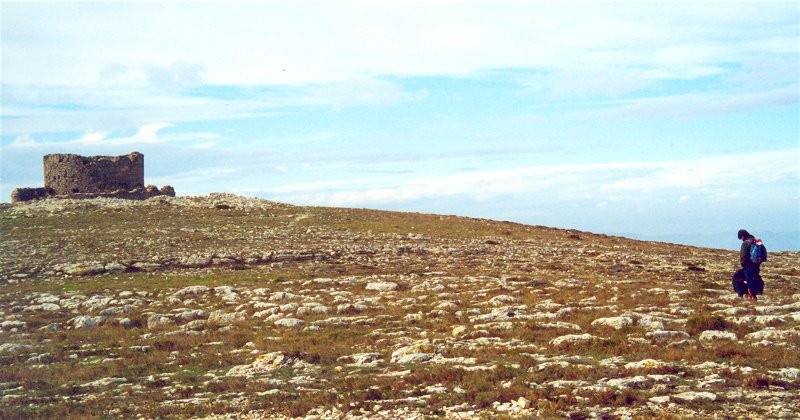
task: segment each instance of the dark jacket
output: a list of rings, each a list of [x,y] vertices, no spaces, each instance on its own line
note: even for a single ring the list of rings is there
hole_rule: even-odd
[[[755,236],[749,235],[743,240],[742,245],[740,251],[740,263],[743,268],[749,265],[754,265],[750,258],[750,248],[752,244],[755,240]]]

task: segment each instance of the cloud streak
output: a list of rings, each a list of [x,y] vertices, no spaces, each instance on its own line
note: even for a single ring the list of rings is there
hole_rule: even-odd
[[[174,122],[220,121],[276,115],[289,109],[316,107],[339,109],[355,107],[383,107],[405,102],[420,101],[428,95],[424,90],[409,91],[399,82],[363,77],[329,84],[274,88],[263,92],[249,93],[231,98],[221,98],[198,91],[182,92],[183,81],[176,80],[170,75],[163,75],[163,80],[157,82],[170,86],[155,91],[148,87],[109,88],[99,87],[86,93],[86,89],[66,86],[4,86],[2,106],[3,116],[2,135],[13,135],[86,130],[88,126],[97,131],[106,131],[140,126],[164,119]],[[228,88],[235,90],[241,86],[218,86],[217,90]]]
[[[155,123],[140,126],[135,134],[128,136],[110,137],[110,132],[98,131],[89,131],[74,139],[70,140],[50,142],[39,142],[29,135],[22,135],[15,138],[6,149],[10,151],[21,150],[37,151],[41,153],[48,150],[67,149],[72,147],[91,148],[114,148],[122,146],[132,146],[148,144],[156,144],[172,142],[198,142],[205,145],[220,138],[217,134],[199,132],[171,134],[159,134],[164,130],[175,126],[170,123]]]
[[[604,200],[610,197],[624,197],[628,200],[639,200],[649,196],[668,193],[676,194],[677,200],[686,201],[687,194],[700,195],[717,200],[731,201],[756,192],[765,185],[776,184],[800,187],[797,170],[800,149],[782,151],[655,163],[634,162],[598,164],[542,166],[493,171],[481,171],[443,176],[385,180],[346,179],[306,184],[287,185],[264,193],[294,202],[323,205],[348,206],[378,206],[445,197],[475,198],[479,200],[489,200],[504,196],[517,195],[545,197],[550,204],[592,200]],[[770,164],[742,170],[742,162],[770,162]],[[722,194],[726,191],[738,191],[734,194]]]
[[[800,85],[795,85],[790,87],[759,92],[735,93],[693,93],[655,97],[640,98],[628,100],[611,102],[606,109],[589,112],[583,115],[592,118],[617,118],[634,119],[651,118],[690,119],[705,116],[744,112],[768,108],[794,105],[800,102]]]

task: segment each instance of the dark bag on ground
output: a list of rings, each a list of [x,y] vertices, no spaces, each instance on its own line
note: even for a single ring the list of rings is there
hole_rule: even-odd
[[[732,285],[735,292],[741,297],[747,294],[747,290],[746,277],[743,269],[739,269],[733,274],[732,279]]]

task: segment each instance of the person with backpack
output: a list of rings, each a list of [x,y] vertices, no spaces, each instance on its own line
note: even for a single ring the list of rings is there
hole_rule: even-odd
[[[742,297],[746,294],[748,298],[755,301],[758,295],[763,294],[764,284],[763,280],[760,275],[760,265],[767,260],[766,249],[761,240],[757,239],[746,230],[741,228],[737,234],[738,239],[742,240],[739,258],[740,264],[742,268],[736,271],[733,276],[733,289]]]

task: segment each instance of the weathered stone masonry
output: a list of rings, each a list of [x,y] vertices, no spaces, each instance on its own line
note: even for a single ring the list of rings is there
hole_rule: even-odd
[[[56,195],[66,195],[80,193],[102,193],[120,190],[129,191],[144,187],[144,156],[136,151],[128,155],[112,157],[104,156],[85,157],[73,154],[52,154],[44,156],[44,183],[45,189],[52,189]]]
[[[168,185],[160,190],[152,185],[145,188],[144,179],[144,155],[136,152],[121,156],[96,156],[88,157],[72,154],[55,154],[45,155],[43,159],[44,169],[44,188],[19,188],[12,191],[11,202],[26,201],[51,197],[85,198],[108,197],[135,199],[144,199],[160,195],[175,196],[174,190]]]

